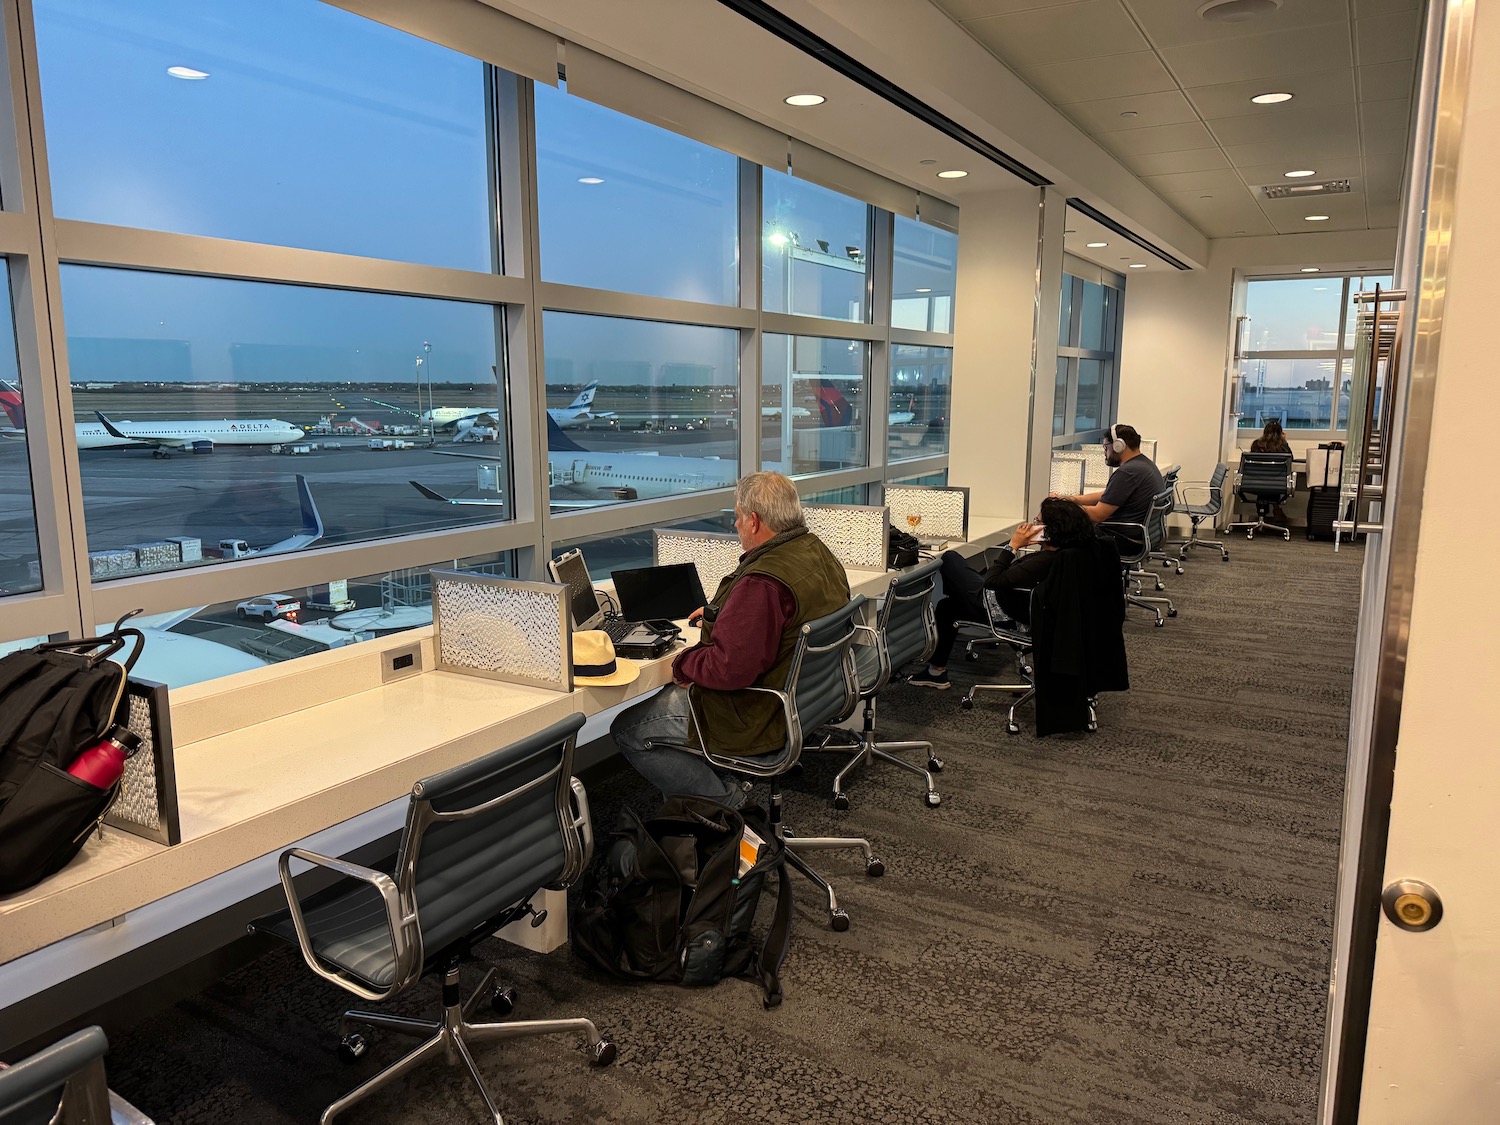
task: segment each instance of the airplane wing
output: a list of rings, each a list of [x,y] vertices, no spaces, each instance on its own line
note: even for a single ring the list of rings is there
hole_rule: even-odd
[[[382,406],[384,408],[409,415],[415,418],[419,418],[421,414],[406,407],[386,402],[366,396],[363,401]]]
[[[187,440],[182,438],[152,438],[126,434],[121,431],[102,412],[95,410],[96,416],[107,433],[114,438],[147,447],[157,448],[182,449],[187,447]]]
[[[302,521],[302,530],[297,534],[252,552],[257,556],[299,551],[320,540],[325,534],[324,524],[312,495],[307,476],[297,473],[296,478]]]
[[[431,449],[427,451],[435,455],[473,459],[492,462],[497,462],[501,460],[500,456],[492,454],[469,453],[457,451]]]
[[[483,506],[497,506],[505,504],[503,499],[465,498],[446,497],[429,487],[415,480],[408,481],[420,494],[429,499],[454,505]]]

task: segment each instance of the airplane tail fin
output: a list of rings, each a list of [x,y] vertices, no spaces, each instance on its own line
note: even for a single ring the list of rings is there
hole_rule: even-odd
[[[828,380],[820,380],[818,395],[818,407],[822,426],[827,427],[847,426],[853,423],[853,407],[836,384]]]
[[[94,413],[101,424],[109,435],[120,440],[133,440],[124,434],[100,411],[96,410]]]
[[[325,533],[324,524],[313,497],[307,477],[298,473],[296,477],[302,520],[302,531],[304,535],[311,536],[311,542],[322,538]]]
[[[547,447],[549,452],[586,452],[582,447],[564,433],[549,413],[547,417],[548,435],[548,442]]]
[[[20,392],[9,382],[0,381],[7,389],[0,392],[0,407],[9,419],[12,426],[18,429],[25,430],[25,414]]]
[[[409,480],[409,482],[420,494],[429,499],[441,502],[447,502],[448,498],[429,487],[415,480]]]
[[[589,383],[569,405],[568,409],[586,410],[591,407],[597,392],[597,380]]]

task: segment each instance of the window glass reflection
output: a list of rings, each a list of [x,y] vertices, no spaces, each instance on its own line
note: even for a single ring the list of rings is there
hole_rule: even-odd
[[[763,337],[762,360],[761,447],[763,467],[795,475],[867,465],[868,434],[868,364],[867,345],[858,341],[768,333]]]
[[[733,486],[738,476],[738,333],[727,329],[548,311],[544,315],[545,360],[549,414],[548,468],[553,512],[589,508]]]
[[[26,408],[20,381],[11,298],[8,261],[0,259],[0,370],[0,596],[38,590],[42,585],[36,520],[30,473]]]
[[[947,231],[896,215],[894,234],[893,287],[891,322],[893,327],[940,332],[952,332],[958,245],[958,237]]]
[[[951,395],[952,348],[906,345],[893,345],[891,349],[891,391],[888,421],[888,461],[897,461],[948,453],[948,417]]]
[[[91,570],[96,580],[264,554],[355,542],[508,518],[509,488],[505,417],[497,385],[496,309],[488,305],[92,267],[62,267],[73,400]],[[434,456],[462,450],[473,457]]]
[[[1280,359],[1253,358],[1244,362],[1242,368],[1246,376],[1240,427],[1260,432],[1268,420],[1279,419],[1284,429],[1327,429],[1330,425],[1330,416],[1337,363],[1335,356],[1324,358]],[[1341,382],[1341,404],[1343,412],[1347,416],[1347,384]]]
[[[53,200],[58,217],[480,270],[490,270],[493,260],[483,62],[314,0],[156,0],[148,4],[66,0],[38,0],[34,5]]]
[[[1341,278],[1317,278],[1252,281],[1247,290],[1246,314],[1251,317],[1245,351],[1289,351],[1330,350],[1337,349],[1341,299]]]
[[[548,281],[732,306],[738,299],[738,161],[731,155],[538,83],[535,87],[540,245],[543,277]]]
[[[763,169],[763,227],[762,306],[764,310],[859,322],[865,321],[866,258],[869,234],[869,208],[866,204],[780,172]]]

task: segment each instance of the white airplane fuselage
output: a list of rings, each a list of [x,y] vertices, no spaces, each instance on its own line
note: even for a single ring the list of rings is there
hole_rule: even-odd
[[[660,456],[648,454],[609,454],[593,452],[549,451],[548,460],[551,485],[604,492],[615,489],[631,490],[639,500],[676,495],[686,491],[695,491],[734,486],[737,481],[735,462],[699,457]]]
[[[282,420],[272,419],[166,420],[148,422],[110,421],[123,437],[112,436],[101,423],[75,423],[79,449],[97,449],[156,444],[191,446],[193,442],[208,441],[216,445],[235,445],[248,446],[277,444],[302,440],[307,436],[302,428]]]

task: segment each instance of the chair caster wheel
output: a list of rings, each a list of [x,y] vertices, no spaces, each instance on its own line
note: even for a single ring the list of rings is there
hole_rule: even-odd
[[[833,930],[837,932],[844,932],[849,929],[850,921],[848,914],[842,909],[838,909],[830,912],[830,923]]]
[[[878,878],[884,875],[885,871],[885,866],[882,860],[878,858],[873,858],[868,861],[866,871],[867,877],[874,878]]]
[[[1008,734],[1015,735],[1019,734],[1021,729],[1018,723],[1008,722],[1006,727]]]
[[[492,996],[490,1003],[492,1011],[497,1015],[503,1017],[511,1015],[515,1009],[517,997],[517,989],[513,986],[509,986],[503,989],[497,989]]]
[[[930,757],[927,764],[928,771],[936,773],[942,772],[945,764],[942,759],[934,757]]]
[[[1229,556],[1226,551],[1221,557],[1221,561],[1225,563],[1229,562]]]
[[[368,1038],[357,1032],[351,1032],[341,1038],[338,1049],[338,1056],[341,1062],[347,1065],[352,1065],[365,1056],[369,1048]]]
[[[1284,536],[1284,541],[1290,541],[1291,536],[1289,532],[1285,532],[1283,538]]]
[[[1096,733],[1098,730],[1098,722],[1090,720],[1086,725],[1086,731],[1089,733]]]
[[[973,710],[973,699],[966,697],[960,700],[961,709],[968,711]]]
[[[1176,618],[1178,615],[1178,611],[1174,608],[1170,608],[1167,612],[1167,616],[1170,618]]]
[[[1163,628],[1165,625],[1165,620],[1159,617],[1155,622],[1155,627],[1159,628]]]
[[[1180,566],[1178,566],[1175,571],[1176,575],[1181,575],[1185,573],[1184,569]]]
[[[965,654],[965,660],[971,662],[978,662],[979,658],[978,654],[972,651],[967,651]]]
[[[925,795],[925,802],[928,807],[934,808],[939,806],[941,802],[940,794],[934,792],[930,792]]]
[[[602,1037],[599,1042],[591,1046],[589,1051],[590,1057],[590,1064],[597,1067],[608,1067],[617,1059],[617,1045],[608,1037]]]
[[[833,797],[832,804],[833,808],[842,811],[847,811],[850,807],[850,801],[846,794],[840,792]]]

